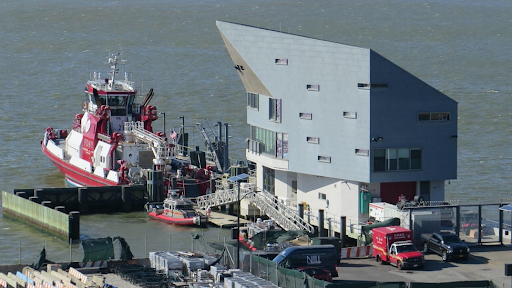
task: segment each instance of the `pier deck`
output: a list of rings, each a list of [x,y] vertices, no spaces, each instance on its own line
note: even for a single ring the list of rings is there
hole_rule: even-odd
[[[212,211],[208,220],[209,222],[210,223],[221,228],[232,228],[237,226],[237,216],[230,215],[222,213]],[[240,225],[243,226],[248,223],[251,223],[251,221],[241,218],[240,219]],[[197,210],[204,215],[206,215],[206,211],[204,210]]]

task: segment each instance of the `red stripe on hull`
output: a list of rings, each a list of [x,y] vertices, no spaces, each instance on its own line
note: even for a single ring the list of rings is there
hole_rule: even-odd
[[[76,183],[82,186],[96,187],[101,186],[115,186],[120,184],[113,181],[108,180],[101,177],[88,172],[74,166],[60,159],[47,150],[43,143],[42,145],[42,151],[52,162],[69,181]]]
[[[195,225],[193,218],[173,218],[162,215],[158,215],[153,212],[150,212],[149,215],[151,218],[162,221],[168,223],[178,225]]]

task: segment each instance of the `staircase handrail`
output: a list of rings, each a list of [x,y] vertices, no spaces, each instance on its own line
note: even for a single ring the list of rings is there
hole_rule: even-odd
[[[265,214],[275,221],[285,230],[304,230],[310,233],[313,233],[314,227],[302,219],[297,213],[297,212],[278,201],[278,198],[265,191],[260,191],[256,192],[253,187],[240,189],[240,199],[246,199],[260,209]],[[225,188],[223,189],[219,189],[214,193],[201,196],[196,198],[197,204],[200,208],[204,208],[234,203],[238,202],[238,192],[236,188]]]
[[[137,139],[142,141],[148,144],[151,148],[157,159],[167,159],[172,155],[171,149],[168,144],[164,137],[157,136],[157,135],[146,130],[144,128],[143,122],[137,121],[133,121],[129,122],[125,122],[125,132],[131,132]]]

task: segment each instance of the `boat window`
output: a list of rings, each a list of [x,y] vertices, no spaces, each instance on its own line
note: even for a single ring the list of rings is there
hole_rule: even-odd
[[[129,95],[128,98],[128,104],[127,102],[128,106],[127,106],[128,108],[128,114],[132,114],[133,110],[133,105],[135,97],[134,95]]]
[[[99,95],[99,98],[101,105],[107,105],[107,103],[106,96],[103,95]]]

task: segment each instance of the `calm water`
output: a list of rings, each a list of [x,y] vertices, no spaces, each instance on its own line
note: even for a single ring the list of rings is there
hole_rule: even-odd
[[[42,154],[39,147],[45,127],[69,128],[74,115],[80,111],[84,87],[90,71],[103,70],[108,51],[122,52],[135,79],[144,81],[144,91],[154,88],[156,96],[151,103],[166,113],[166,127],[182,125],[179,116],[184,116],[188,128],[205,117],[231,124],[231,157],[241,159],[248,129],[245,123],[245,103],[244,90],[215,25],[215,20],[231,21],[339,42],[371,48],[459,102],[458,165],[458,179],[447,185],[447,198],[476,200],[509,197],[512,140],[511,109],[508,104],[512,93],[510,68],[512,63],[512,2],[504,0],[486,1],[417,1],[413,0],[381,1],[274,1],[85,1],[56,0],[44,1],[24,0],[0,2],[0,133],[0,190],[11,191],[15,188],[54,187],[65,185],[63,177]],[[142,213],[84,216],[81,223],[83,237],[124,236],[138,257],[143,256],[145,250],[167,249],[170,235],[173,249],[190,249],[190,233],[199,231],[171,226],[151,221]],[[0,264],[18,262],[18,247],[21,240],[23,262],[32,262],[46,241],[50,260],[69,260],[69,247],[64,243],[35,229],[4,218],[0,213]],[[212,228],[203,231],[209,239],[222,238],[230,232]],[[163,120],[155,124],[163,127]],[[196,140],[201,135],[195,130]]]

